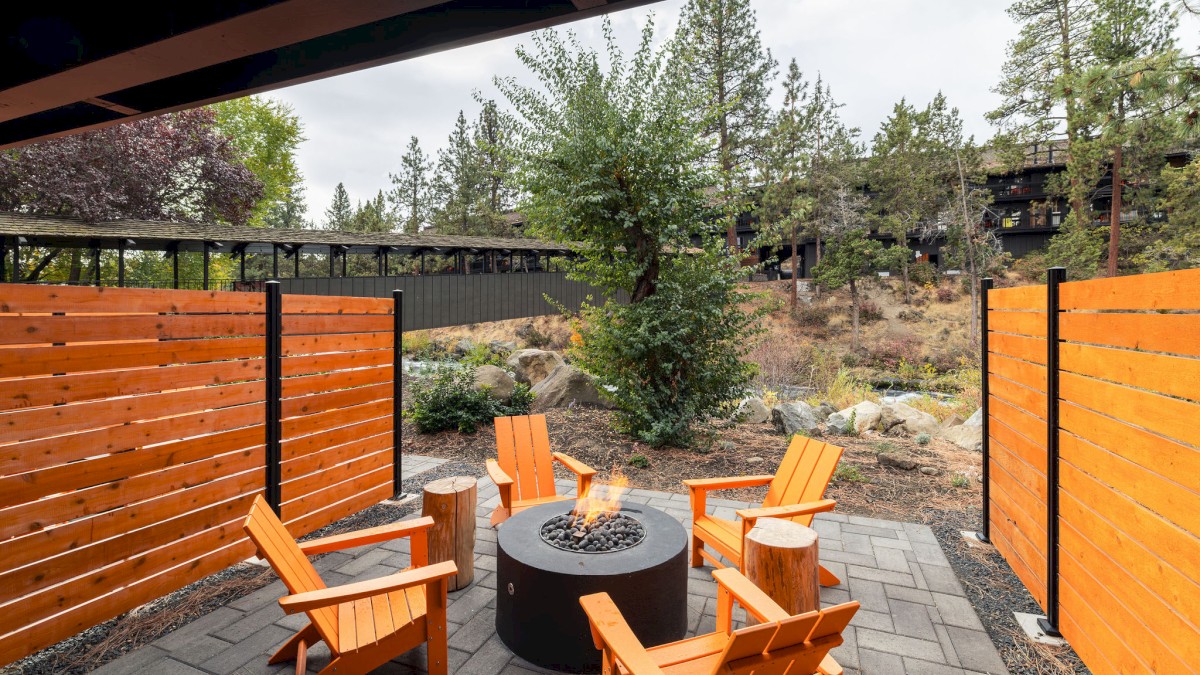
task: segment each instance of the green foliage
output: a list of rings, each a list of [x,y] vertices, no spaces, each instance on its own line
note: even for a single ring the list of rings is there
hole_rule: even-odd
[[[475,368],[440,368],[433,377],[427,380],[414,380],[411,386],[412,402],[409,408],[409,415],[420,433],[431,433],[447,430],[456,430],[462,433],[474,433],[480,425],[490,421],[495,417],[528,414],[533,397],[527,385],[517,383],[510,403],[505,404],[491,397],[487,392],[475,387]]]
[[[828,243],[825,255],[814,271],[817,281],[826,288],[834,289],[849,285],[851,295],[852,325],[851,350],[857,350],[859,345],[861,299],[858,284],[860,279],[875,276],[877,271],[887,270],[898,266],[900,259],[908,254],[908,248],[899,246],[885,247],[879,240],[870,238],[866,227],[853,227],[841,230]]]
[[[867,483],[871,482],[870,478],[863,474],[859,466],[839,463],[833,474],[833,478],[838,481],[862,483]]]
[[[952,487],[959,488],[967,488],[970,483],[969,479],[963,474],[955,474],[950,481]]]
[[[847,420],[846,434],[852,436],[858,436],[858,431],[856,422],[857,420],[857,410],[852,408],[848,422]]]
[[[618,426],[654,446],[689,442],[694,424],[730,412],[754,372],[741,358],[754,317],[740,309],[743,294],[736,288],[744,273],[737,260],[724,254],[707,230],[704,190],[713,179],[700,162],[705,149],[698,141],[700,126],[690,117],[691,94],[663,73],[667,53],[652,49],[653,25],[646,24],[639,49],[628,62],[615,42],[610,22],[605,22],[607,65],[598,53],[552,31],[536,33],[531,48],[518,47],[518,56],[541,83],[534,88],[505,78],[496,82],[522,120],[519,178],[526,200],[522,206],[532,235],[573,244],[579,257],[567,265],[572,278],[598,285],[611,297],[627,292],[631,303],[584,307],[572,356],[603,385],[614,387]]]
[[[299,227],[305,209],[303,195],[303,179],[295,155],[297,147],[304,141],[302,123],[291,107],[283,102],[256,96],[251,96],[216,103],[210,106],[215,112],[217,131],[230,137],[244,164],[263,185],[262,197],[253,208],[247,225],[259,227],[268,226]]]
[[[629,457],[627,462],[630,466],[634,466],[635,468],[644,469],[650,466],[649,459],[644,455],[640,453],[635,453]]]
[[[1135,261],[1146,272],[1166,271],[1200,266],[1200,157],[1196,157],[1187,165],[1177,168],[1164,168],[1162,176],[1164,188],[1159,205],[1160,210],[1168,213],[1169,220],[1160,237],[1139,253]]]
[[[486,344],[475,344],[472,348],[462,359],[463,363],[473,368],[485,365],[490,365],[502,368],[506,367],[505,357],[495,352]]]
[[[917,444],[922,446],[927,445],[931,442],[932,438],[930,434],[922,432],[916,435],[914,440]]]

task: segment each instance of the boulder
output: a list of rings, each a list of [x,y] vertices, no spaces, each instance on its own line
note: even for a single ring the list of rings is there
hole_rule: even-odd
[[[963,424],[963,426],[968,426],[982,428],[983,420],[983,413],[982,408],[978,408]]]
[[[961,425],[963,422],[962,418],[955,414],[951,414],[949,417],[943,420],[941,424],[942,428],[948,428]]]
[[[837,412],[836,406],[826,401],[821,401],[817,407],[817,409],[821,415],[822,419],[826,419]]]
[[[982,452],[982,426],[969,426],[965,423],[961,425],[941,430],[938,434],[938,436],[962,448],[978,452]]]
[[[910,471],[917,468],[918,464],[911,456],[901,453],[881,453],[877,455],[877,461],[881,466],[885,466],[907,471]]]
[[[512,352],[505,362],[514,372],[516,381],[535,386],[547,377],[555,369],[565,364],[564,360],[558,353],[554,352],[535,349],[523,349]]]
[[[920,473],[929,476],[936,476],[940,474],[940,470],[938,468],[930,466],[924,466],[919,468]]]
[[[611,407],[611,405],[601,394],[590,375],[589,375],[565,363],[558,366],[532,388],[535,398],[532,407],[534,411],[543,411],[547,409],[565,407],[573,405],[589,405],[603,407]]]
[[[453,348],[453,353],[458,356],[465,356],[473,351],[477,345],[469,338],[462,338],[456,342]]]
[[[491,352],[498,354],[509,354],[517,349],[516,343],[511,341],[504,341],[494,340],[487,343]]]
[[[751,397],[742,401],[734,415],[734,419],[740,423],[749,424],[762,424],[770,421],[772,416],[771,411],[763,402],[760,398],[755,397]]]
[[[772,412],[772,422],[788,437],[798,433],[807,436],[813,436],[820,435],[821,417],[814,407],[804,402],[798,401],[797,402],[783,403],[774,408]]]
[[[885,406],[885,410],[889,409],[901,422],[903,426],[902,430],[905,434],[912,435],[926,433],[932,436],[938,433],[940,426],[937,420],[934,416],[915,409],[905,403],[895,403]]]
[[[878,425],[882,415],[882,409],[878,404],[868,401],[864,401],[852,406],[830,415],[827,421],[827,426],[830,431],[843,434],[849,432],[849,421],[853,415],[855,426],[854,433],[861,433]]]
[[[484,365],[477,368],[475,372],[475,386],[478,390],[486,387],[490,396],[501,401],[507,402],[511,399],[516,381],[503,370],[493,365]]]
[[[897,415],[896,411],[889,405],[882,406],[880,420],[876,429],[885,434],[899,426],[904,424],[905,420]],[[897,430],[898,434],[903,430]]]

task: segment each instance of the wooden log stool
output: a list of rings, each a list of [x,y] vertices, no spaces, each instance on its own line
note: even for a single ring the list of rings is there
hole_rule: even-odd
[[[742,573],[791,615],[820,609],[818,546],[818,538],[815,530],[783,518],[759,518],[744,539]],[[748,616],[748,623],[754,623],[753,618]]]
[[[424,486],[422,515],[433,517],[434,525],[427,531],[429,564],[451,560],[457,565],[458,573],[448,579],[450,591],[460,590],[472,583],[476,521],[477,483],[475,477],[455,476],[432,481]]]

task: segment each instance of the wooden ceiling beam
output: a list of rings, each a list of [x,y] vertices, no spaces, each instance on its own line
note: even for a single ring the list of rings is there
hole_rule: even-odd
[[[86,101],[125,114],[135,114],[103,101],[104,95],[243,57],[268,51],[314,38],[441,4],[447,0],[287,0],[279,3],[16,86],[0,92],[0,123],[82,101]]]

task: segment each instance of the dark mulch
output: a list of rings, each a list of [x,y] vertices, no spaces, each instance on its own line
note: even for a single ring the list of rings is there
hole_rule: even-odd
[[[1070,646],[1054,647],[1032,643],[1016,623],[1013,612],[1044,614],[1002,556],[992,547],[971,547],[962,539],[961,531],[978,531],[980,524],[979,508],[968,511],[928,511],[925,521],[933,530],[975,609],[1010,672],[1014,675],[1060,675],[1090,672]]]

